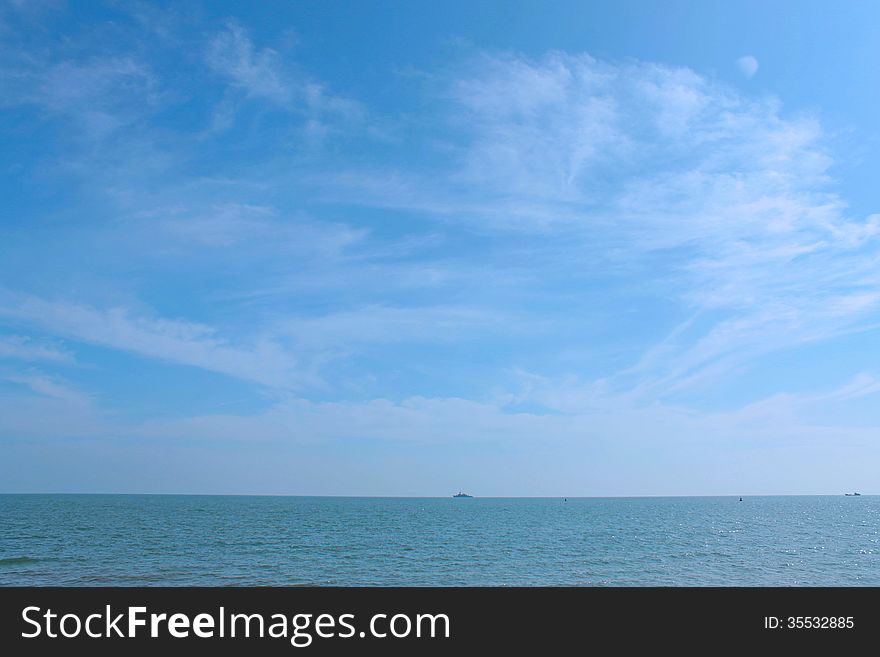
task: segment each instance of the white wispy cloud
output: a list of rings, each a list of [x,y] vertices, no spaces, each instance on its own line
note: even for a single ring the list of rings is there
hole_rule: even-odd
[[[200,323],[138,316],[123,308],[99,309],[75,303],[49,301],[29,295],[5,293],[0,296],[0,316],[44,328],[58,335],[83,342],[111,348],[170,362],[193,366],[266,385],[285,387],[296,386],[299,380],[296,358],[270,340],[257,340],[243,346],[235,344],[219,336],[214,328]]]
[[[328,130],[327,117],[335,116],[350,120],[359,119],[363,111],[359,103],[330,92],[325,85],[290,64],[274,49],[269,47],[259,48],[253,42],[247,30],[235,21],[229,21],[224,29],[214,36],[207,47],[206,60],[209,67],[228,81],[229,85],[252,99],[262,99],[287,109],[305,113],[309,118],[306,126],[308,130],[322,132]],[[229,112],[227,106],[221,110]]]
[[[249,257],[253,248],[268,251],[282,252],[289,257],[317,257],[326,258],[339,257],[361,243],[367,236],[367,230],[344,224],[317,221],[302,213],[287,217],[271,206],[236,202],[214,203],[194,203],[159,207],[137,212],[124,225],[125,231],[149,234],[159,232],[167,239],[155,245],[160,249],[167,249],[174,245],[181,247],[189,245],[197,249],[215,248],[230,251],[234,246],[241,257]]]
[[[90,405],[91,401],[89,397],[73,387],[41,372],[29,371],[30,372],[9,373],[0,375],[0,379],[26,387],[38,395],[67,403],[78,407]]]
[[[872,324],[879,307],[877,216],[852,217],[828,174],[834,162],[824,145],[821,124],[807,116],[788,117],[775,99],[744,97],[727,86],[686,69],[639,62],[607,63],[585,55],[553,53],[535,60],[512,54],[485,54],[453,74],[445,97],[454,131],[454,163],[440,183],[403,171],[347,173],[334,176],[329,183],[368,203],[420,211],[476,231],[533,233],[546,241],[562,235],[565,245],[557,245],[559,266],[568,259],[579,277],[624,263],[649,262],[658,293],[676,300],[685,316],[701,315],[700,324],[659,349],[649,348],[634,381],[627,371],[615,379],[619,386],[661,397],[737,371],[767,352],[831,338]]]
[[[161,105],[163,96],[157,77],[146,64],[128,55],[109,54],[82,59],[51,60],[44,53],[32,54],[8,47],[3,50],[6,62],[0,66],[0,76],[6,89],[0,105],[29,105],[37,107],[49,118],[59,118],[72,123],[91,140],[98,140],[109,136],[116,131],[142,119]],[[75,134],[71,137],[80,137],[84,135]]]
[[[368,305],[338,312],[303,318],[292,318],[284,320],[276,329],[278,333],[286,335],[303,345],[335,345],[345,348],[367,343],[436,343],[454,340],[463,341],[477,337],[484,338],[489,331],[502,329],[508,334],[515,331],[513,319],[500,314],[467,306],[419,306],[406,308],[383,305],[372,306]]]
[[[230,82],[252,96],[266,98],[284,104],[292,102],[298,90],[294,88],[287,82],[281,69],[282,65],[278,53],[270,48],[256,50],[244,27],[231,20],[225,29],[213,38],[209,45],[206,57],[208,63],[214,70],[228,78]]]
[[[259,337],[251,340],[223,338],[216,328],[200,323],[147,316],[121,307],[101,309],[81,304],[47,300],[30,295],[7,292],[0,294],[0,318],[22,323],[72,340],[223,374],[281,391],[289,391],[304,387],[325,387],[319,369],[342,355],[356,354],[363,345],[390,343],[433,342],[466,339],[476,331],[480,335],[493,331],[509,331],[502,316],[465,307],[430,307],[402,308],[375,306],[297,318],[282,316],[262,323]],[[60,361],[67,354],[28,344],[27,340],[0,340],[0,356]]]
[[[59,363],[71,363],[75,361],[71,353],[52,344],[43,343],[27,336],[7,335],[0,335],[0,358],[30,361],[32,360]]]

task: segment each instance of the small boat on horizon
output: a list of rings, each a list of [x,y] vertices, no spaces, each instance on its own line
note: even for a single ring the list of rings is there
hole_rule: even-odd
[[[860,496],[862,495],[858,492],[853,492],[855,493],[845,493],[845,496]]]
[[[456,494],[452,496],[455,498],[471,498],[474,496],[465,493],[461,491],[460,491]]]

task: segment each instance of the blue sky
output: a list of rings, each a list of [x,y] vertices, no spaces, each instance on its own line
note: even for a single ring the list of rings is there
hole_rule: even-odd
[[[880,460],[880,266],[878,104],[880,45],[871,33],[880,16],[876,3],[756,2],[472,3],[155,3],[5,2],[0,17],[0,491],[445,495],[463,488],[479,495],[632,495],[877,492],[875,466]]]

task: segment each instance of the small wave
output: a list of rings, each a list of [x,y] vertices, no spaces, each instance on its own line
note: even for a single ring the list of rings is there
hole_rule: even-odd
[[[0,566],[6,566],[26,564],[36,563],[40,561],[40,559],[32,557],[26,556],[19,557],[0,558]]]

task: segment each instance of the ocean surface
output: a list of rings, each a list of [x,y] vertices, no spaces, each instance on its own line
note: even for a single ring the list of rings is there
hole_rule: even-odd
[[[627,586],[654,585],[880,585],[880,496],[739,497],[530,499],[526,498],[354,498],[98,495],[0,495],[0,585],[490,585],[494,586],[581,585]]]

